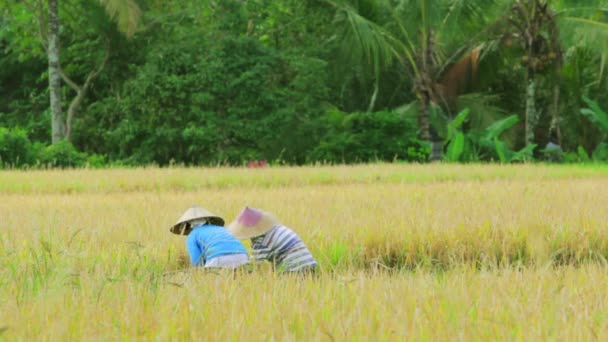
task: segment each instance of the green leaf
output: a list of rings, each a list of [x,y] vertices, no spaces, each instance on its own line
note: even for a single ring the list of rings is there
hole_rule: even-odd
[[[444,139],[446,145],[453,136],[449,136],[449,124],[447,123],[447,119],[445,115],[440,107],[433,105],[429,105],[429,120],[430,124],[436,131],[439,136]]]
[[[508,154],[510,152],[507,148],[505,143],[501,141],[497,138],[495,138],[494,141],[496,152],[499,158],[501,163],[506,163],[509,161]]]
[[[460,128],[462,125],[466,120],[467,119],[470,112],[469,109],[465,109],[459,113],[454,119],[452,122],[453,127],[456,128]]]
[[[577,149],[579,160],[583,162],[590,162],[591,160],[591,159],[588,154],[583,147],[579,145]]]
[[[489,126],[485,130],[484,139],[491,141],[499,137],[502,133],[511,128],[519,121],[519,117],[515,114],[495,122]]]
[[[590,109],[581,109],[580,112],[584,115],[590,118],[591,121],[599,125],[602,130],[608,133],[608,114],[601,109],[597,102],[592,100],[585,96],[583,96],[583,101],[586,102]]]
[[[454,161],[458,161],[464,150],[465,140],[465,135],[461,132],[457,132],[453,140],[450,141],[446,154],[446,160],[456,162]]]
[[[467,119],[470,112],[468,109],[465,109],[459,113],[452,121],[448,123],[448,132],[447,139],[450,140],[456,135],[458,131],[466,120]]]
[[[592,155],[593,160],[597,162],[604,162],[608,161],[608,144],[606,143],[600,143],[595,149]]]
[[[531,156],[533,152],[537,145],[538,144],[529,144],[523,148],[512,155],[509,162],[525,160],[526,158]]]

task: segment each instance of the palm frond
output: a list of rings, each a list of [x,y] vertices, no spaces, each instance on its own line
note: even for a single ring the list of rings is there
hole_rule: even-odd
[[[560,34],[568,45],[588,45],[592,46],[599,45],[596,43],[606,41],[608,37],[608,22],[606,21],[608,10],[604,8],[591,6],[591,2],[584,6],[580,3],[574,7],[564,8],[558,9],[555,17],[559,24]],[[597,1],[591,1],[593,2],[597,4]],[[598,44],[604,46],[607,44]]]
[[[568,46],[575,49],[582,49],[592,51],[597,57],[597,64],[598,64],[596,81],[600,85],[603,78],[608,52],[608,23],[606,21],[608,10],[603,8],[589,6],[581,7],[568,8],[557,13],[557,18],[559,19],[561,40]]]
[[[493,25],[495,18],[500,17],[500,13],[505,7],[497,0],[446,0],[445,9],[439,26],[438,24],[437,32],[441,35],[441,41],[448,43],[444,48],[448,51],[453,51],[468,41],[474,41],[480,39],[470,39],[474,37],[481,38],[481,34],[485,32],[487,28]],[[473,42],[469,44],[478,44],[478,42]]]
[[[465,23],[482,24],[491,21],[497,9],[504,7],[499,5],[499,1],[495,0],[479,0],[475,1],[467,0],[451,0],[446,3],[447,9],[442,19],[442,26],[448,26],[461,25]]]
[[[458,109],[462,110],[467,107],[471,113],[469,121],[471,129],[476,130],[481,130],[486,127],[497,121],[505,116],[505,111],[496,105],[500,98],[498,95],[492,95],[480,93],[470,93],[458,97],[457,104]]]
[[[111,19],[116,21],[119,29],[122,32],[129,38],[135,34],[141,17],[141,10],[136,1],[134,0],[99,0],[100,3],[105,9]]]
[[[583,101],[588,105],[589,109],[587,108],[581,109],[580,112],[589,118],[601,128],[604,132],[608,133],[608,113],[604,112],[597,102],[583,95]]]
[[[326,2],[335,7],[338,11],[335,21],[342,28],[339,32],[339,36],[342,41],[343,51],[352,58],[367,65],[371,65],[376,75],[393,61],[397,54],[392,44],[394,40],[389,32],[362,14],[353,6],[346,2],[326,0]]]
[[[419,111],[419,102],[418,100],[405,104],[393,109],[392,111],[397,114],[401,117],[407,119],[416,119],[418,115]]]
[[[495,33],[504,23],[504,18],[498,13],[504,9],[504,5],[497,0],[479,0],[475,1],[457,0],[448,0],[451,5],[446,13],[440,28],[438,30],[438,40],[441,44],[441,51],[447,52],[442,55],[440,68],[436,71],[436,77],[440,77],[451,64],[455,63],[465,55],[475,49],[479,49],[484,55],[487,49],[492,47],[491,43],[494,38]]]
[[[574,22],[580,25],[591,26],[589,27],[598,28],[604,30],[608,30],[608,23],[590,19],[586,18],[574,17],[564,17],[564,20]]]

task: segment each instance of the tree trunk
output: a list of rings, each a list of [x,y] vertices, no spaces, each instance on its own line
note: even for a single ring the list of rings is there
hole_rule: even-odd
[[[536,108],[535,98],[536,90],[536,84],[534,76],[529,74],[527,78],[526,100],[525,117],[525,145],[533,144],[534,136],[534,128],[536,125],[538,118],[538,114]]]
[[[68,109],[65,130],[65,139],[71,140],[72,126],[73,119],[85,97],[88,87],[76,92],[77,93],[73,100],[72,100]]]
[[[420,131],[420,138],[425,141],[430,141],[430,121],[429,104],[430,100],[428,94],[421,92],[418,97],[420,102],[418,122]]]
[[[562,137],[560,125],[559,105],[560,93],[560,89],[562,66],[563,59],[561,49],[559,42],[557,38],[554,39],[558,42],[553,45],[557,46],[556,60],[554,64],[554,74],[555,76],[553,88],[553,97],[552,116],[550,130],[550,138],[554,138],[557,140],[555,143],[560,146],[562,145]]]
[[[48,51],[47,51],[49,71],[49,77],[50,107],[52,119],[52,143],[55,144],[65,137],[64,117],[61,106],[61,81],[59,67],[59,58],[60,54],[59,39],[59,13],[58,0],[48,0],[48,14],[49,18],[48,35]]]
[[[72,126],[73,120],[85,98],[87,93],[93,82],[103,70],[108,62],[110,55],[110,48],[109,41],[106,40],[106,49],[105,56],[103,60],[96,69],[91,71],[86,78],[84,83],[81,87],[71,79],[60,69],[60,75],[67,85],[75,91],[76,95],[72,100],[68,108],[66,121],[65,122],[65,131],[64,138],[71,141]]]
[[[436,136],[432,137],[431,135],[430,120],[430,111],[429,106],[431,106],[430,97],[426,92],[422,92],[419,96],[420,105],[419,114],[419,118],[420,138],[424,141],[428,142],[431,149],[429,157],[429,161],[439,161],[443,160],[443,141],[438,140]]]
[[[551,128],[550,129],[552,133],[556,136],[554,137],[557,141],[555,143],[560,146],[562,145],[562,141],[560,125],[559,110],[559,98],[560,92],[559,85],[559,81],[553,86],[553,104]],[[550,133],[550,137],[553,138],[552,135],[554,135]]]
[[[443,142],[434,140],[430,142],[430,145],[431,149],[429,157],[429,161],[434,162],[438,162],[443,161],[444,157],[443,152]]]

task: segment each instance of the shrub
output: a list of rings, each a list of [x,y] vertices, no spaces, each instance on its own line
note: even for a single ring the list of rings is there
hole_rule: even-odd
[[[63,140],[59,142],[41,149],[38,154],[38,162],[44,166],[65,168],[70,167],[80,167],[84,166],[87,160],[87,156],[86,153],[78,152],[70,142],[66,140]]]
[[[25,130],[17,128],[11,130],[0,126],[0,167],[19,167],[30,164],[32,157],[32,144],[29,139]]]
[[[593,160],[599,162],[607,162],[608,160],[608,143],[600,143],[596,148],[593,153],[592,156]]]
[[[88,155],[86,158],[86,166],[93,168],[101,168],[105,167],[109,165],[107,161],[107,159],[105,155],[93,154],[92,155]]]
[[[311,162],[343,162],[347,163],[375,161],[379,160],[386,161],[403,160],[408,161],[423,161],[428,158],[429,150],[423,143],[416,139],[416,125],[397,113],[388,111],[344,113],[337,110],[332,110],[326,114],[325,120],[326,131],[318,146],[314,149],[309,157]]]

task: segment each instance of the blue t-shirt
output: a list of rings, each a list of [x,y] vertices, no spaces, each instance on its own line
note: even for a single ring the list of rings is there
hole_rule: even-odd
[[[186,242],[186,247],[193,265],[200,266],[204,266],[207,261],[216,257],[233,254],[243,254],[247,255],[247,251],[241,242],[237,239],[223,227],[209,224],[205,224],[194,228],[187,237]]]

